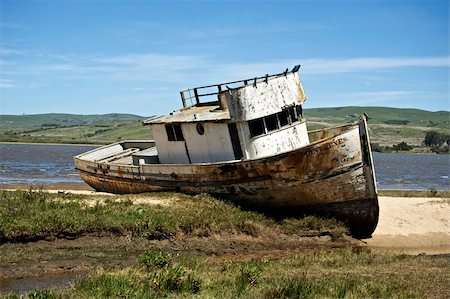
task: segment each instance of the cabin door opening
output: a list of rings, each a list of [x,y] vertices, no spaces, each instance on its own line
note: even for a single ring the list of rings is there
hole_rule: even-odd
[[[236,160],[238,160],[242,159],[243,155],[243,154],[239,138],[237,127],[235,123],[231,123],[233,124],[228,124],[228,127],[230,135],[232,145],[234,154]]]

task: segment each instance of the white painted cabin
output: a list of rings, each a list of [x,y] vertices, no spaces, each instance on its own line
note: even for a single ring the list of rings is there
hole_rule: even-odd
[[[303,117],[302,105],[306,99],[299,77],[297,65],[292,71],[258,78],[190,89],[182,92],[183,108],[172,113],[168,116],[156,117],[143,121],[144,124],[152,127],[159,163],[164,164],[183,164],[219,162],[223,161],[256,159],[294,150],[309,144],[309,140],[305,121]],[[214,101],[203,103],[199,101],[201,97],[215,97]],[[196,100],[193,105],[188,106],[185,100]],[[208,92],[212,88],[218,88],[216,92]],[[151,162],[143,160],[139,163],[147,163]],[[242,86],[232,87],[238,83]],[[200,94],[201,90],[207,93]]]

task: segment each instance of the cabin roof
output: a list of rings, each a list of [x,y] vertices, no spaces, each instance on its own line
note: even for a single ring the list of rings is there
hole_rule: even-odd
[[[223,122],[231,119],[228,109],[222,110],[219,105],[213,105],[209,106],[201,106],[199,107],[193,106],[186,109],[177,110],[173,112],[167,116],[157,116],[143,121],[144,125],[158,124],[169,123],[176,123],[199,122]]]

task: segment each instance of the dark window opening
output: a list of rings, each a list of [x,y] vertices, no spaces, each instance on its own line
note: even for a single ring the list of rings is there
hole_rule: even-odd
[[[243,156],[243,154],[239,138],[239,136],[236,124],[234,123],[230,124],[228,124],[228,127],[230,135],[232,145],[235,158],[236,159],[238,160],[242,158]]]
[[[285,110],[284,110],[280,112],[279,111],[278,116],[280,127],[283,127],[289,124],[289,115],[287,111]]]
[[[278,129],[293,123],[297,122],[303,118],[303,110],[301,105],[292,105],[285,108],[280,112],[261,118],[254,120],[248,121],[250,132],[250,137],[258,136]]]
[[[180,124],[177,124],[173,125],[167,125],[165,126],[167,135],[169,141],[184,141],[184,137],[182,131],[181,126]]]
[[[295,107],[293,106],[288,109],[290,116],[291,123],[293,123],[299,120],[298,119],[298,118]]]
[[[175,136],[177,141],[184,141],[184,138],[183,133],[181,127],[181,125],[179,124],[173,126],[174,128]]]
[[[257,120],[253,120],[249,121],[250,137],[253,137],[261,135],[265,133],[263,119],[255,119]]]
[[[273,131],[277,129],[278,129],[278,122],[276,114],[273,114],[266,117],[265,118],[265,122],[267,131]]]
[[[197,131],[199,135],[204,135],[205,131],[204,127],[201,123],[197,123],[196,128]]]
[[[303,110],[301,105],[297,105],[299,106],[296,106],[296,111],[299,118],[302,119],[303,117]]]
[[[169,141],[176,141],[175,134],[173,128],[174,127],[170,125],[166,125],[166,127],[165,125],[166,131],[168,138]]]

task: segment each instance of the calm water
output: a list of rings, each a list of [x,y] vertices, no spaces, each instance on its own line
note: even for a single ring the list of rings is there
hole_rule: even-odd
[[[400,154],[374,153],[374,161],[377,184],[379,189],[403,190],[408,189],[423,190],[427,190],[432,188],[438,190],[450,190],[450,182],[449,178],[450,172],[450,155],[424,154]]]
[[[5,184],[30,184],[41,185],[63,183],[80,183],[81,181],[74,167],[73,157],[78,154],[85,152],[94,148],[93,146],[52,145],[36,144],[8,144],[0,143],[0,185]]]
[[[60,183],[82,183],[74,169],[73,156],[92,149],[92,146],[53,145],[31,144],[0,144],[0,184],[35,184],[40,185]],[[374,160],[378,189],[407,189],[426,190],[432,188],[438,190],[450,190],[450,155],[416,154],[390,154],[374,153]]]

